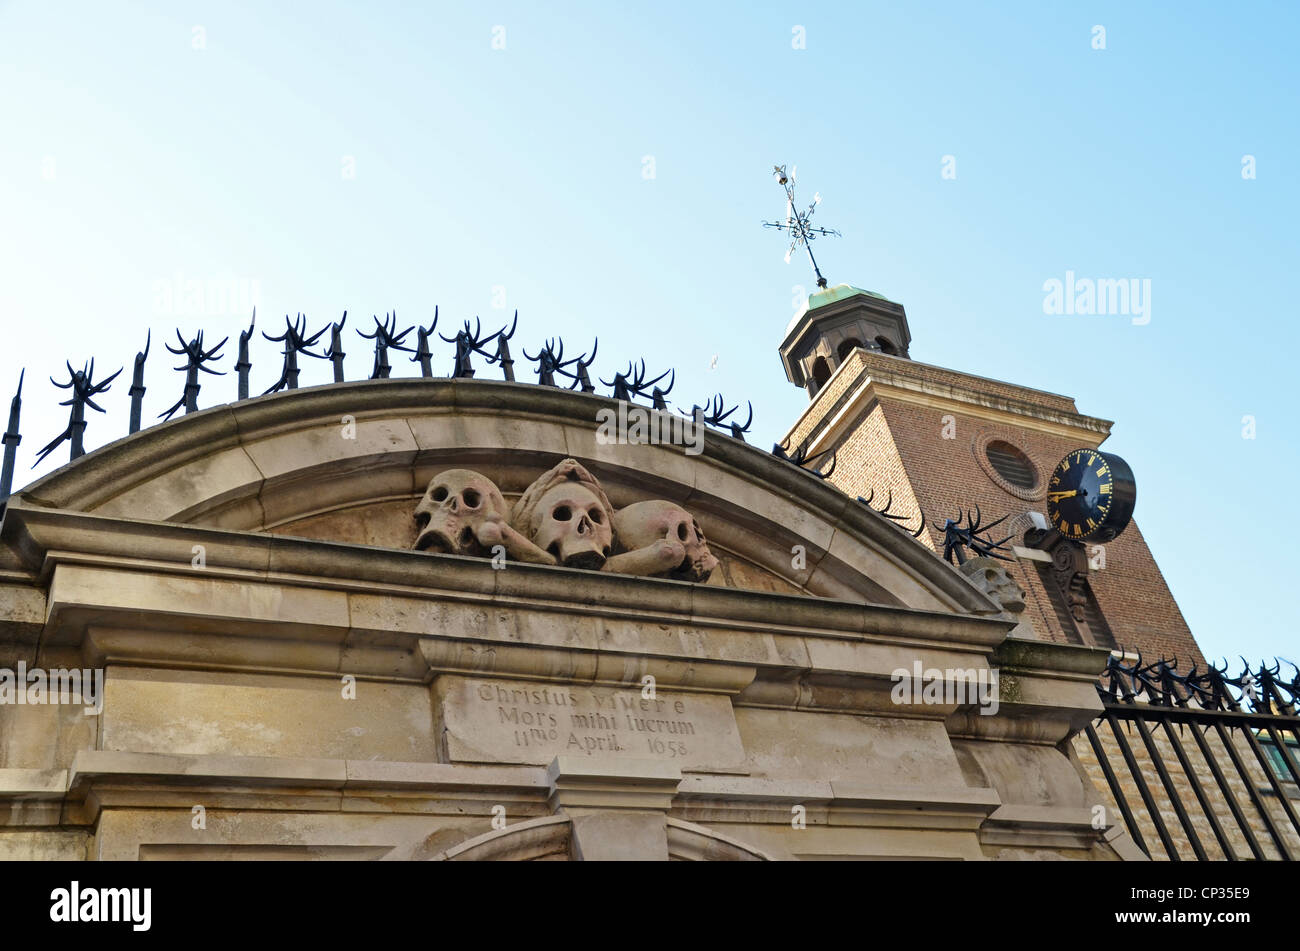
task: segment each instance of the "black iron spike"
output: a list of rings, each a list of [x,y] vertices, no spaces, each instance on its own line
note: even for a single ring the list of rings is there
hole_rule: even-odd
[[[395,311],[387,315],[382,323],[372,315],[376,325],[374,333],[367,334],[359,330],[357,332],[362,338],[375,340],[375,358],[370,379],[388,379],[392,370],[388,357],[388,350],[393,349],[410,353],[412,348],[401,345],[413,327],[397,333],[397,316]]]
[[[186,414],[197,410],[197,399],[200,388],[198,373],[205,372],[214,375],[224,375],[226,371],[215,371],[204,364],[219,358],[219,352],[229,338],[227,337],[210,349],[205,349],[203,345],[203,330],[197,331],[195,338],[186,344],[178,328],[176,334],[181,345],[180,349],[176,349],[167,344],[166,349],[175,354],[187,356],[186,363],[173,369],[186,371],[186,380],[184,392],[180,400],[159,416],[167,420],[183,407]]]
[[[7,428],[0,441],[4,445],[3,463],[0,473],[0,511],[12,492],[12,481],[15,464],[17,446],[21,443],[20,424],[22,387],[25,376],[25,367],[20,372],[20,379],[14,396],[11,401],[10,411]]]
[[[239,338],[237,360],[235,367],[238,375],[237,386],[237,399],[241,400],[249,398],[249,372],[251,368],[251,363],[249,353],[249,341],[254,331],[256,316],[256,308],[254,307],[249,329],[241,332]]]
[[[146,389],[144,383],[144,369],[151,345],[151,328],[147,333],[146,349],[137,353],[134,362],[132,384],[128,391],[131,398],[129,433],[133,434],[139,431],[141,427],[142,402]]]
[[[345,309],[340,322],[331,324],[331,339],[329,348],[326,353],[326,357],[330,360],[333,366],[334,383],[344,382],[344,372],[343,361],[345,354],[342,345],[342,331],[346,323],[347,312]],[[435,326],[436,324],[436,310],[435,312]]]
[[[292,321],[286,316],[286,329],[282,334],[275,336],[263,333],[266,339],[276,342],[283,342],[283,358],[282,373],[276,383],[261,395],[266,395],[285,389],[297,389],[300,371],[297,357],[300,353],[312,358],[325,359],[325,354],[312,352],[309,348],[316,343],[328,327],[322,327],[315,335],[307,336],[307,319],[305,314],[298,313]]]
[[[628,385],[628,381],[633,372],[633,364],[629,361],[627,373],[616,372],[613,381],[606,381],[600,378],[602,384],[613,388],[612,398],[626,402],[632,400]]]
[[[599,342],[597,337],[594,342],[592,351],[590,356],[583,355],[577,358],[575,378],[575,386],[580,386],[582,392],[589,393],[595,392],[588,370],[597,355]]]
[[[513,367],[513,361],[509,347],[509,340],[513,337],[517,324],[518,313],[516,308],[514,315],[514,319],[509,333],[500,333],[497,337],[497,353],[494,361],[502,366],[505,381],[516,382]]]
[[[652,396],[653,409],[663,411],[667,411],[667,402],[665,398],[672,390],[675,383],[675,369],[674,367],[668,387],[663,389],[657,386],[653,387]],[[658,379],[662,379],[662,374]]]
[[[744,441],[743,434],[749,431],[752,424],[752,401],[747,401],[748,410],[746,423],[742,425],[737,424],[734,420],[729,423],[731,434],[734,438]]]
[[[433,321],[429,328],[424,328],[417,325],[417,346],[415,355],[411,358],[411,362],[419,362],[422,378],[429,378],[433,377],[431,362],[432,356],[428,342],[429,336],[435,332],[438,319],[438,309],[435,305],[435,313]]]
[[[64,361],[71,375],[68,384],[61,384],[51,378],[51,382],[59,388],[71,390],[70,398],[58,404],[71,407],[68,426],[63,432],[41,450],[33,466],[37,465],[66,439],[70,444],[70,461],[84,454],[84,431],[86,427],[85,407],[88,406],[101,413],[106,412],[94,402],[93,397],[99,393],[106,392],[123,368],[98,383],[94,381],[94,359],[84,365],[82,371],[72,371],[70,362]]]

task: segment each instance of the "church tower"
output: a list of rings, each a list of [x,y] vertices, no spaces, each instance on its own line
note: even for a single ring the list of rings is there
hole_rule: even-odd
[[[780,350],[787,377],[793,384],[806,388],[810,397],[815,397],[837,367],[858,347],[895,356],[908,357],[910,333],[903,307],[879,295],[844,284],[830,288],[820,289],[809,297],[808,302],[795,316],[788,328]]]
[[[1102,544],[1071,542],[1049,526],[1047,499],[1052,471],[1070,451],[1100,447],[1110,433],[1111,421],[1080,413],[1073,398],[915,361],[910,354],[911,336],[904,307],[876,293],[842,284],[817,290],[790,323],[779,349],[787,380],[807,391],[811,403],[785,436],[788,448],[827,454],[819,466],[844,493],[904,519],[895,523],[913,532],[925,518],[917,541],[941,553],[945,521],[977,512],[984,525],[1007,515],[992,531],[996,541],[1009,535],[1007,573],[1025,590],[1026,612],[1037,636],[1057,642],[1115,648],[1204,665],[1204,659],[1135,522],[1118,536]]]

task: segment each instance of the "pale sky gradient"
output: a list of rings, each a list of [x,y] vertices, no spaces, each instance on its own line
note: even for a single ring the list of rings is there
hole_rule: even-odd
[[[817,218],[845,235],[816,245],[826,276],[875,290],[907,306],[915,359],[1070,395],[1084,412],[1118,421],[1105,447],[1126,457],[1139,478],[1138,521],[1199,641],[1208,655],[1298,655],[1289,532],[1300,441],[1295,412],[1298,104],[1296,4],[1090,3],[763,4],[47,3],[0,2],[0,411],[27,366],[19,487],[38,449],[67,424],[48,376],[94,355],[102,372],[127,366],[87,428],[88,449],[126,433],[130,360],[152,326],[156,345],[203,325],[212,341],[247,324],[248,313],[205,299],[206,313],[188,313],[155,293],[170,282],[234,280],[259,289],[261,327],[303,310],[315,329],[349,310],[349,377],[365,377],[371,355],[350,328],[395,307],[404,323],[427,322],[438,304],[448,327],[478,313],[493,330],[519,307],[519,346],[560,334],[577,351],[601,335],[597,371],[607,378],[631,356],[679,373],[677,396],[686,407],[714,392],[755,406],[754,442],[767,449],[806,406],[806,395],[785,381],[775,349],[810,273],[760,221],[783,212],[772,163],[796,163],[803,198],[824,194]],[[1082,277],[1150,279],[1152,321],[1043,314],[1043,283],[1070,270]],[[184,382],[159,348],[148,364],[147,420],[178,399]],[[253,353],[255,393],[278,376],[277,346],[262,341]],[[204,378],[203,407],[234,398],[234,375]],[[303,384],[327,381],[327,364],[308,361]],[[940,178],[943,155],[956,157],[956,180]],[[1093,25],[1106,27],[1106,50],[1092,49]],[[439,345],[436,372],[448,373],[451,348]],[[1245,154],[1256,156],[1257,179],[1242,179]],[[1257,439],[1242,439],[1244,415],[1256,417]],[[807,49],[792,49],[793,28],[804,27]],[[495,26],[504,27],[505,49],[492,49]]]

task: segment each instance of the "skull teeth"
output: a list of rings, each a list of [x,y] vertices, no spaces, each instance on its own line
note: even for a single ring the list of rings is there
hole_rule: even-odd
[[[456,549],[454,543],[448,534],[440,530],[426,530],[420,534],[415,543],[414,547],[415,551],[425,551],[431,549],[444,553],[453,553]]]

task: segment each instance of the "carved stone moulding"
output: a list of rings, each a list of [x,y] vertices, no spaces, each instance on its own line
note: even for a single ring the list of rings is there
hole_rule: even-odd
[[[674,501],[658,499],[635,502],[616,511],[597,479],[577,461],[567,457],[536,478],[510,509],[493,480],[474,470],[457,467],[436,473],[414,512],[417,528],[414,550],[478,557],[504,557],[516,561],[705,583],[718,564],[696,519]]]

